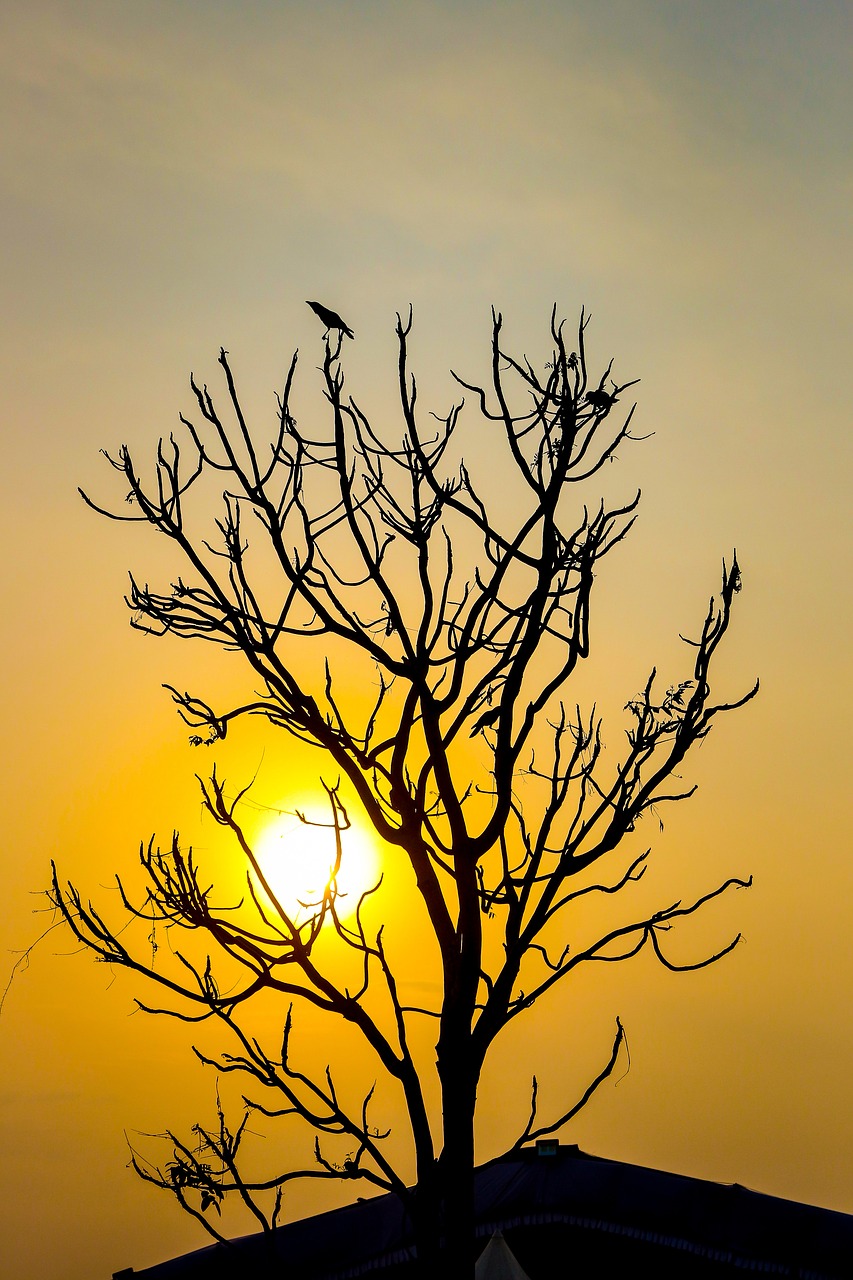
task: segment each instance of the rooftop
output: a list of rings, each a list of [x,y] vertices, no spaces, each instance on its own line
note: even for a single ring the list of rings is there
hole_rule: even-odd
[[[475,1186],[477,1231],[483,1249],[495,1230],[501,1231],[531,1280],[551,1276],[554,1257],[572,1257],[573,1268],[588,1259],[607,1271],[624,1263],[648,1263],[658,1278],[744,1275],[744,1270],[807,1280],[846,1280],[853,1272],[853,1216],[756,1193],[736,1184],[726,1185],[591,1156],[574,1147],[543,1143],[477,1169]],[[283,1226],[274,1233],[274,1256],[286,1263],[289,1280],[351,1280],[371,1274],[389,1280],[407,1275],[412,1259],[412,1234],[401,1203],[387,1194]],[[114,1276],[136,1280],[217,1280],[263,1272],[270,1255],[262,1234],[235,1239],[228,1248],[215,1244],[145,1270],[116,1272]]]

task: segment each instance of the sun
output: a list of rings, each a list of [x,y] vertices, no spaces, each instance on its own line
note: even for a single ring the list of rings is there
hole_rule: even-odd
[[[335,835],[332,826],[317,826],[304,823],[293,813],[277,816],[259,831],[253,846],[263,874],[284,910],[297,922],[307,919],[315,910],[333,873],[336,853]],[[341,833],[342,857],[336,880],[336,911],[341,918],[353,915],[362,894],[376,885],[380,875],[380,861],[375,843],[363,828],[354,823]],[[309,809],[305,816],[311,820],[315,816]],[[327,821],[325,816],[315,818],[319,822]]]

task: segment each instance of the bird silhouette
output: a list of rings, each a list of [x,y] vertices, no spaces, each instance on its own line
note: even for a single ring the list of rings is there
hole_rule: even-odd
[[[327,308],[318,302],[306,300],[308,305],[326,326],[326,333],[333,329],[343,331],[349,338],[354,339],[354,333],[337,313]]]
[[[592,407],[595,412],[603,415],[617,402],[617,398],[616,394],[609,394],[602,388],[586,393],[585,399]]]

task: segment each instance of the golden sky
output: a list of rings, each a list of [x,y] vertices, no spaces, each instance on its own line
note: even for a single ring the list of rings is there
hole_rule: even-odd
[[[688,770],[701,789],[655,842],[662,903],[735,874],[755,874],[753,891],[724,899],[707,923],[715,938],[743,930],[746,944],[713,970],[665,977],[648,961],[613,967],[606,980],[556,997],[484,1081],[483,1157],[501,1140],[496,1116],[526,1104],[530,1068],[573,1095],[621,1013],[631,1045],[632,1072],[600,1095],[565,1137],[593,1152],[853,1211],[853,1114],[850,1107],[853,869],[847,813],[850,706],[849,628],[851,7],[839,0],[620,0],[266,3],[261,0],[11,0],[0,17],[3,440],[3,886],[0,937],[8,968],[46,920],[35,914],[51,857],[108,902],[110,871],[132,866],[139,839],[177,827],[203,851],[215,842],[201,818],[193,773],[209,764],[189,747],[161,681],[224,695],[243,686],[236,665],[192,646],[146,640],[130,632],[121,601],[128,566],[156,578],[164,549],[136,530],[104,524],[81,504],[75,486],[115,497],[99,448],[130,440],[143,455],[191,404],[188,371],[214,382],[223,344],[254,414],[269,415],[293,348],[303,353],[296,398],[307,414],[317,406],[320,333],[305,297],[336,307],[356,332],[345,367],[360,400],[382,412],[393,404],[394,312],[414,304],[413,358],[424,402],[445,411],[452,396],[449,367],[474,380],[487,376],[490,304],[503,310],[509,347],[545,358],[551,305],[573,320],[584,303],[594,316],[588,339],[600,363],[614,354],[623,379],[639,377],[639,428],[656,434],[619,461],[618,485],[644,488],[642,515],[630,540],[603,566],[585,689],[617,712],[657,660],[665,670],[679,659],[678,636],[701,618],[724,556],[736,544],[745,580],[721,673],[732,697],[761,675],[760,699],[717,727]],[[3,1241],[15,1240],[16,1280],[78,1280],[147,1264],[204,1243],[192,1223],[126,1171],[123,1128],[153,1132],[209,1112],[210,1086],[177,1030],[129,1014],[136,989],[50,936],[12,988],[0,1021],[0,1211]],[[311,789],[316,770],[271,734],[245,732],[223,746],[222,767],[270,806]],[[292,1212],[320,1207],[306,1195]]]

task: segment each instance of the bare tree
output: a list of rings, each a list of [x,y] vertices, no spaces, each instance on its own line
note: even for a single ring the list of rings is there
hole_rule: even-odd
[[[247,865],[247,900],[221,906],[177,835],[165,850],[152,842],[140,851],[148,888],[140,902],[119,883],[123,914],[116,925],[54,871],[51,899],[77,938],[101,960],[135,971],[167,992],[167,1006],[138,1005],[192,1022],[214,1019],[228,1030],[230,1049],[203,1062],[251,1082],[242,1119],[233,1127],[219,1103],[216,1123],[183,1140],[170,1132],[171,1159],[158,1168],[133,1155],[137,1173],[169,1191],[219,1239],[216,1213],[224,1197],[239,1197],[268,1233],[278,1221],[283,1186],[297,1178],[360,1180],[399,1195],[411,1216],[422,1265],[459,1277],[472,1275],[474,1132],[478,1084],[484,1062],[499,1033],[553,988],[590,963],[626,960],[648,947],[668,970],[709,966],[733,949],[740,937],[687,963],[676,962],[665,941],[673,926],[745,879],[730,879],[694,900],[641,911],[579,946],[578,924],[592,899],[626,890],[645,873],[647,856],[625,839],[649,810],[693,794],[678,782],[679,767],[719,715],[749,702],[758,687],[732,702],[712,700],[709,667],[728,629],[741,574],[733,556],[694,640],[688,675],[659,691],[655,671],[626,708],[628,731],[618,759],[603,751],[600,721],[565,700],[570,678],[589,651],[590,607],[597,566],[632,527],[640,495],[622,505],[570,501],[632,437],[633,408],[620,409],[632,384],[612,379],[612,360],[596,380],[588,373],[583,312],[572,351],[553,312],[545,368],[503,350],[501,316],[493,313],[491,387],[458,382],[474,399],[490,455],[502,449],[500,502],[453,452],[464,400],[423,428],[409,362],[410,319],[397,318],[401,431],[390,441],[346,390],[340,359],[343,330],[327,331],[322,368],[328,425],[299,426],[291,408],[297,356],[290,363],[272,436],[263,439],[246,421],[225,350],[218,356],[227,387],[227,413],[219,411],[208,388],[191,380],[199,418],[181,417],[185,436],[159,441],[153,484],[145,484],[127,446],[110,460],[126,484],[129,510],[101,514],[151,525],[173,543],[185,573],[162,592],[130,578],[131,625],[149,633],[204,639],[243,655],[262,691],[241,705],[218,710],[196,693],[170,691],[197,744],[214,744],[241,717],[258,716],[320,750],[339,781],[325,784],[335,868],[324,891],[300,918],[280,900],[241,822],[240,801],[216,774],[201,785],[205,809],[232,837]],[[440,958],[441,996],[433,1006],[404,1004],[382,926],[369,926],[376,902],[367,893],[353,917],[340,910],[336,872],[347,856],[347,804],[358,806],[393,856],[407,861]],[[307,1002],[358,1032],[380,1071],[403,1091],[416,1176],[409,1187],[372,1116],[373,1090],[352,1106],[331,1067],[318,1076],[300,1068],[291,1049],[293,1004]],[[300,1118],[316,1135],[314,1161],[261,1178],[245,1171],[239,1153],[249,1116]],[[560,1130],[614,1071],[625,1039],[619,1020],[597,1076],[560,1114],[539,1118],[535,1079],[529,1117],[513,1147]],[[264,1047],[242,1021],[254,998],[271,993],[282,999],[282,1043]],[[335,680],[335,656],[373,675],[377,696],[361,714]],[[121,931],[130,916],[166,930],[172,947],[134,949]],[[420,1062],[412,1047],[412,1025],[426,1017],[436,1028],[434,1064]],[[336,968],[319,942],[332,936],[354,965]],[[430,1116],[427,1074],[436,1071],[442,1115]],[[202,531],[212,481],[219,495],[215,521]],[[179,944],[182,931],[204,941],[198,957]],[[326,657],[321,677],[313,678],[304,655]],[[481,782],[472,773],[472,751],[480,752]],[[329,1154],[333,1135],[347,1155]]]

